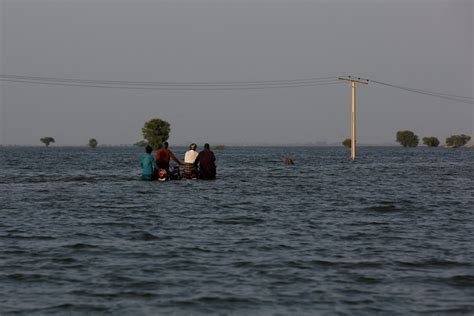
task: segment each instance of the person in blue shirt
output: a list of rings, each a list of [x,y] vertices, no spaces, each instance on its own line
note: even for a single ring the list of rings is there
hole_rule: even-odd
[[[146,153],[142,156],[140,164],[142,168],[142,180],[147,180],[149,181],[154,180],[155,169],[157,168],[155,160],[152,154],[152,147],[148,145],[145,150],[146,150]]]

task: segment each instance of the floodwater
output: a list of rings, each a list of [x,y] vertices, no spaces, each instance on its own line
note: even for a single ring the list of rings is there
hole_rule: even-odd
[[[30,315],[59,314],[110,314],[153,315],[157,314],[224,315],[303,315],[336,314],[343,315],[474,314],[474,149],[360,147],[358,161],[350,162],[348,149],[333,147],[232,147],[216,152],[219,179],[212,181],[186,180],[161,183],[140,181],[139,159],[143,149],[128,147],[90,148],[4,148],[0,149],[0,314]],[[296,165],[286,167],[281,161],[286,153],[293,159]],[[185,148],[170,148],[182,158]]]

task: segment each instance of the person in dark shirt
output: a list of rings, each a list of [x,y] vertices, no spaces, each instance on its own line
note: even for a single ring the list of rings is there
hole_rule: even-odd
[[[210,149],[210,145],[206,143],[203,150],[199,153],[195,161],[196,164],[199,163],[199,178],[202,179],[215,179],[216,177],[216,168],[215,161],[216,159],[214,154]]]
[[[170,159],[173,159],[177,164],[182,165],[181,161],[168,149],[168,142],[163,142],[163,147],[159,149],[156,153],[156,163],[159,169],[164,169],[168,174],[169,170],[169,163]]]

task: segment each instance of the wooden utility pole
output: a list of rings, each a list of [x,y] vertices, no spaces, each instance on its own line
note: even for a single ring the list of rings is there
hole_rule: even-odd
[[[354,78],[350,76],[346,77],[340,77],[337,79],[351,82],[352,92],[352,114],[351,119],[352,123],[351,134],[351,159],[355,161],[356,155],[356,83],[364,84],[366,85],[368,84],[368,80],[359,78]]]

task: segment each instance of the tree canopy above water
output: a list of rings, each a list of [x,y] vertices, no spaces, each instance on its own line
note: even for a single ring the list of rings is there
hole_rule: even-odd
[[[349,138],[347,138],[342,141],[342,145],[347,148],[351,148],[352,144],[352,140]]]
[[[98,142],[95,138],[91,138],[89,141],[88,145],[90,146],[88,147],[95,148],[96,148],[98,144]]]
[[[170,131],[170,124],[166,121],[159,118],[153,118],[145,123],[142,129],[142,133],[144,138],[152,148],[156,149],[157,148],[161,148],[163,143],[168,140]]]
[[[450,147],[461,147],[467,144],[471,138],[470,136],[463,134],[459,135],[453,135],[447,138],[446,141],[446,145]]]
[[[439,147],[437,146],[441,143],[440,142],[437,137],[423,137],[422,141],[424,142],[422,143],[429,147]]]
[[[55,143],[55,139],[52,137],[44,137],[39,140],[47,146],[45,147],[49,147],[50,143]]]
[[[403,147],[417,147],[419,142],[419,138],[418,137],[414,132],[408,130],[404,130],[402,131],[398,131],[396,135],[396,141],[400,143]]]

